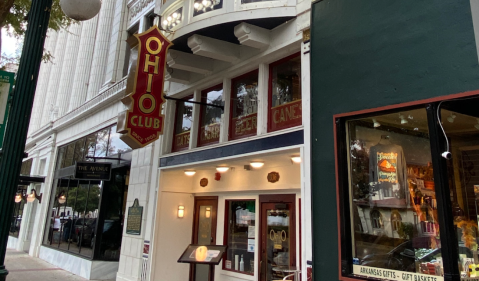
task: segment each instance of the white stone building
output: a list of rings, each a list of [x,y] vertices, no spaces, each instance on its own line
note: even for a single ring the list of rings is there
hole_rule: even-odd
[[[89,279],[144,280],[208,280],[209,268],[203,265],[192,266],[176,262],[189,244],[228,245],[228,250],[214,272],[214,280],[269,280],[282,278],[286,266],[295,268],[306,276],[307,261],[312,259],[310,181],[310,106],[309,35],[311,1],[304,0],[253,1],[199,0],[178,1],[127,0],[104,0],[98,17],[58,32],[49,31],[45,46],[53,55],[53,63],[42,63],[26,147],[31,175],[45,176],[45,183],[29,185],[44,199],[24,205],[18,237],[9,237],[9,247],[24,250],[59,267]],[[163,110],[166,118],[164,134],[158,141],[144,148],[132,150],[120,140],[116,131],[117,115],[126,109],[120,100],[126,95],[128,67],[137,51],[135,34],[147,30],[156,21],[173,45],[168,53],[165,94],[178,100],[167,100]],[[113,168],[110,181],[76,180],[71,173],[76,161],[110,162]],[[136,199],[143,208],[140,234],[127,234],[126,227],[129,208]],[[67,207],[76,214],[71,221],[55,219]],[[224,106],[224,109],[187,102],[192,101]],[[217,173],[217,166],[230,168],[227,172]],[[67,202],[60,203],[63,194]],[[185,170],[194,174],[187,176]]]

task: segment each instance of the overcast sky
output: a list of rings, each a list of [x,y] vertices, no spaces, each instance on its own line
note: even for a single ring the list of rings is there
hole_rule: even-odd
[[[2,29],[2,49],[1,47],[2,54],[7,54],[5,55],[10,56],[14,54],[17,47],[17,40],[14,38],[7,36],[6,31],[5,29]]]

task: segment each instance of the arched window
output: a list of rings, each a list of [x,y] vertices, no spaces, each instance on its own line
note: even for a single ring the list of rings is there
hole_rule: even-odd
[[[400,227],[402,220],[402,218],[398,211],[393,211],[391,215],[391,220],[392,230],[397,232]]]
[[[375,228],[382,228],[382,221],[380,212],[378,210],[374,210],[372,211],[371,212],[371,217],[372,227]]]

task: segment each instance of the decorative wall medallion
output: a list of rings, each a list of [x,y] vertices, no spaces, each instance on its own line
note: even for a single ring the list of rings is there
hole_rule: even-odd
[[[279,173],[272,171],[274,172],[270,172],[267,176],[268,182],[274,183],[278,181],[279,181],[280,177]]]
[[[206,178],[202,178],[200,181],[200,186],[202,187],[206,187],[208,184],[208,179]]]
[[[221,177],[221,173],[217,172],[215,174],[215,179],[216,181],[220,181]]]

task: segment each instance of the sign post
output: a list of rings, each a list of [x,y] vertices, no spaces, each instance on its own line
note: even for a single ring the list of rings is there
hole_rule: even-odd
[[[121,134],[120,138],[127,144],[134,149],[143,147],[157,140],[163,132],[164,124],[164,116],[162,113],[162,106],[165,101],[163,94],[163,90],[167,51],[172,44],[168,39],[164,37],[156,25],[142,33],[134,36],[139,40],[138,51],[138,56],[133,89],[133,92],[128,94],[122,101],[128,108],[128,110],[119,114],[118,119],[117,132]]]
[[[13,88],[14,80],[14,73],[3,71],[0,70],[0,149],[2,148],[5,130],[6,125],[8,116],[9,108],[8,103],[9,105],[9,98],[11,94]]]

